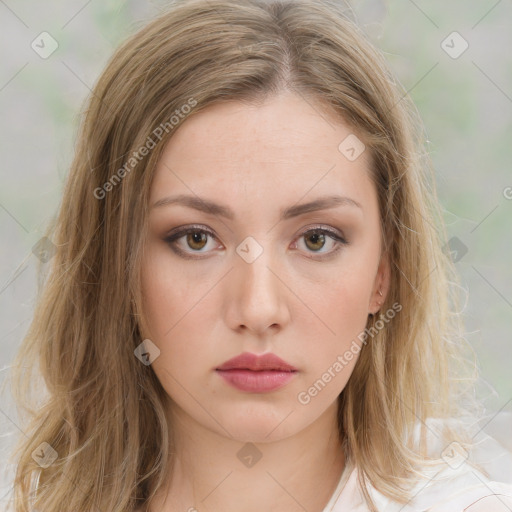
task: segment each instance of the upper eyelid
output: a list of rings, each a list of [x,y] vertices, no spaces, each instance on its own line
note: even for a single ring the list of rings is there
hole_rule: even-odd
[[[210,235],[218,241],[218,237],[211,229],[201,225],[185,225],[185,226],[174,229],[168,233],[165,237],[166,239],[173,237],[177,235],[183,235],[187,233],[187,231],[193,231],[204,232]],[[337,228],[332,227],[324,224],[315,224],[305,227],[297,236],[301,236],[311,231],[324,231],[340,237],[346,240],[346,238],[343,232]]]
[[[301,232],[295,236],[294,240],[299,238],[310,232],[318,231],[323,232],[333,240],[337,246],[350,244],[343,232],[337,228],[323,224],[314,224],[303,228]],[[185,225],[185,226],[173,229],[164,239],[169,245],[174,244],[190,232],[203,232],[209,235],[219,243],[219,239],[213,230],[202,225]],[[179,249],[181,251],[188,254],[201,254],[201,251],[190,251]]]

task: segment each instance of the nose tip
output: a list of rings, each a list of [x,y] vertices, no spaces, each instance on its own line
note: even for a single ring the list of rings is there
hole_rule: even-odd
[[[231,274],[232,292],[228,315],[232,327],[261,333],[269,329],[274,331],[282,327],[289,317],[288,310],[283,292],[283,285],[277,277],[271,267],[276,263],[270,260],[270,254],[254,236],[248,236],[237,246],[236,250],[239,260],[235,262],[235,268]]]

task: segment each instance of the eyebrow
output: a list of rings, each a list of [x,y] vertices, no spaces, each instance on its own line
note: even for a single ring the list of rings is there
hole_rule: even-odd
[[[207,199],[196,196],[186,195],[181,195],[165,197],[157,201],[152,205],[151,209],[177,204],[192,208],[210,214],[224,217],[233,221],[235,217],[234,212],[228,207]],[[333,195],[318,198],[310,202],[291,206],[281,210],[280,215],[280,220],[286,220],[310,212],[342,206],[348,206],[363,209],[360,203],[346,196]]]

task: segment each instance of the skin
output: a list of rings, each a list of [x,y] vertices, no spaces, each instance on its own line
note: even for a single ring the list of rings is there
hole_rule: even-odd
[[[177,451],[170,458],[173,474],[150,507],[151,512],[198,511],[322,511],[335,489],[345,464],[337,428],[337,397],[344,388],[357,360],[357,354],[306,406],[297,400],[298,393],[308,390],[366,328],[368,314],[377,312],[389,288],[389,262],[381,253],[380,219],[375,187],[370,178],[370,150],[350,162],[337,148],[353,130],[339,118],[329,117],[314,102],[286,91],[257,106],[236,102],[213,105],[186,120],[167,145],[157,167],[150,195],[149,235],[145,243],[142,276],[145,316],[150,330],[145,334],[161,351],[151,366],[170,398],[167,409]],[[214,370],[225,361],[245,351],[257,354],[272,352],[299,370],[291,381],[277,391],[250,394],[232,387]],[[158,200],[176,194],[191,194],[229,206],[235,214],[234,221],[176,204],[151,208]],[[362,207],[342,206],[307,213],[285,220],[278,220],[281,209],[334,193],[354,199]],[[196,238],[184,235],[174,244],[194,259],[186,259],[175,253],[165,239],[173,229],[193,225],[211,230],[215,236],[196,234]],[[235,250],[250,235],[264,251],[249,264]],[[324,242],[304,233],[318,227],[336,229],[350,244],[341,246],[326,233]],[[249,442],[261,452],[261,460],[247,468],[236,455]]]

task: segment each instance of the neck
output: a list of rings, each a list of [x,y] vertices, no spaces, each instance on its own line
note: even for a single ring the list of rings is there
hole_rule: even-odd
[[[150,512],[169,512],[177,510],[196,512],[204,510],[230,512],[258,512],[262,510],[295,512],[322,512],[334,492],[345,466],[345,458],[339,437],[337,419],[337,403],[333,403],[318,419],[301,431],[287,437],[266,442],[249,443],[224,436],[204,427],[185,414],[181,409],[172,411],[172,423],[175,451],[169,459],[172,477],[168,479],[165,489],[160,489],[150,507]]]

